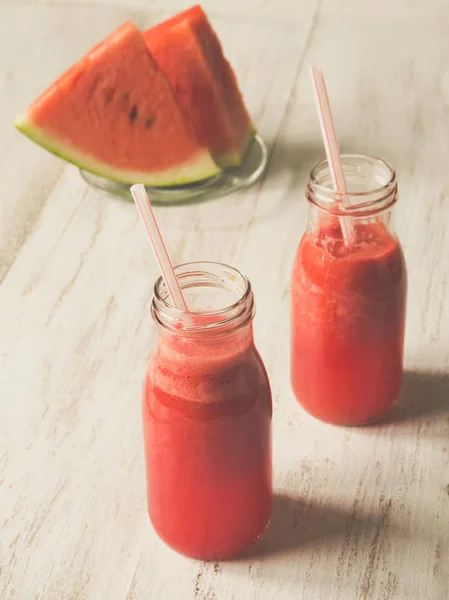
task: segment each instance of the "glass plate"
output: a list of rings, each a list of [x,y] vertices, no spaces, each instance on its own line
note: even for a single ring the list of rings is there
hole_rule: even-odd
[[[153,205],[167,205],[195,203],[222,197],[240,189],[251,185],[259,179],[265,170],[267,164],[268,154],[267,147],[260,136],[256,135],[249,149],[244,161],[240,167],[226,169],[216,176],[201,182],[164,188],[145,186],[151,201]],[[130,185],[116,182],[80,169],[81,176],[92,187],[122,198],[132,200],[130,192]]]

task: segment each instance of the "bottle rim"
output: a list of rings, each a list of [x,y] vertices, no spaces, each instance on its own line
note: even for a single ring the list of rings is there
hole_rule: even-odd
[[[361,176],[363,168],[372,170],[373,174],[370,179],[374,184],[363,191],[353,191],[349,190],[346,194],[336,193],[331,185],[330,171],[327,159],[321,160],[312,167],[308,184],[306,188],[306,199],[318,208],[333,215],[358,218],[370,216],[392,207],[398,201],[398,192],[396,174],[392,167],[385,161],[379,158],[361,154],[342,154],[341,157],[347,182],[354,176]],[[343,206],[343,201],[346,197],[350,199],[349,206]]]
[[[158,326],[180,337],[215,337],[228,334],[245,325],[254,317],[255,311],[254,298],[250,282],[247,277],[235,268],[224,263],[209,261],[195,261],[180,264],[173,267],[182,291],[196,287],[213,287],[220,288],[233,292],[236,297],[235,301],[219,308],[202,310],[190,310],[186,312],[173,306],[163,278],[159,277],[155,283],[151,311],[153,319]]]

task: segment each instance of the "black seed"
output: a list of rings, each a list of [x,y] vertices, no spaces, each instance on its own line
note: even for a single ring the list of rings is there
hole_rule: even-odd
[[[89,99],[93,96],[96,89],[97,88],[100,81],[101,77],[99,74],[94,80],[91,85],[89,92]]]
[[[148,118],[145,123],[145,127],[149,129],[150,128],[152,127],[154,120],[154,118]]]
[[[111,103],[114,97],[116,89],[113,89],[111,90],[110,90],[106,93],[105,100],[106,105]]]
[[[130,121],[133,122],[137,119],[138,114],[138,110],[137,105],[134,105],[128,115]]]
[[[130,99],[130,94],[127,92],[123,94],[123,97],[125,101],[129,101]]]

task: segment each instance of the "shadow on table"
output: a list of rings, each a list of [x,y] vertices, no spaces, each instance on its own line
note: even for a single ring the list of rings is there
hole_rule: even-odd
[[[391,502],[387,503],[382,501],[377,511],[361,513],[355,510],[354,505],[344,506],[310,504],[299,498],[285,494],[275,494],[273,501],[273,511],[270,525],[264,536],[247,552],[241,556],[242,560],[260,559],[266,557],[287,554],[300,554],[301,550],[311,545],[322,544],[328,548],[338,546],[342,552],[349,543],[353,545],[356,539],[362,547],[367,543],[366,552],[370,552],[369,541],[380,535],[399,536],[405,535],[390,519]],[[392,425],[432,418],[441,420],[446,433],[449,421],[449,374],[441,372],[417,371],[406,371],[404,375],[403,386],[400,398],[383,422],[378,422],[375,426]],[[361,546],[358,551],[363,552]]]
[[[310,545],[321,543],[327,547],[336,545],[343,550],[345,545],[353,542],[355,538],[372,539],[376,531],[383,529],[384,533],[393,527],[388,523],[391,504],[379,508],[379,513],[366,515],[355,514],[353,507],[338,507],[326,505],[315,505],[307,503],[300,499],[286,494],[275,494],[273,500],[273,509],[271,522],[264,536],[245,553],[241,556],[239,560],[250,560],[285,554],[295,554]]]
[[[449,417],[449,373],[425,371],[405,371],[404,376],[402,390],[399,399],[385,418],[376,424],[379,425],[419,420],[420,418],[431,417]]]
[[[294,174],[294,181],[304,178],[304,185],[307,183],[310,169],[315,163],[324,158],[324,146],[317,141],[313,143],[285,141],[282,138],[268,144],[269,150],[269,160],[266,177],[276,177],[287,172]]]

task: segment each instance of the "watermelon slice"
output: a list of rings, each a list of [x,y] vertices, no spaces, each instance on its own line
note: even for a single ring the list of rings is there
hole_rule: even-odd
[[[149,54],[142,35],[132,23],[127,22],[98,45],[59,79],[33,103],[24,116],[15,121],[16,127],[43,147],[86,170],[113,180],[129,184],[139,182],[154,186],[170,186],[202,180],[216,175],[219,171],[207,148],[198,142],[192,127],[183,117],[170,85]]]
[[[215,160],[221,167],[236,166],[241,164],[248,147],[254,136],[255,130],[244,104],[234,72],[224,56],[219,40],[202,8],[197,5],[146,31],[144,37],[150,52],[160,68],[172,85],[179,105],[187,122],[191,123],[200,142],[210,150]]]

